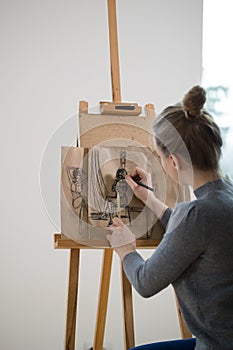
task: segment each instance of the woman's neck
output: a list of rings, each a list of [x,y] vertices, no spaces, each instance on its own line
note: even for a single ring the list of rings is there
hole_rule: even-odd
[[[194,168],[193,175],[193,189],[195,190],[203,185],[208,182],[214,181],[222,177],[219,171],[207,171],[195,170]]]

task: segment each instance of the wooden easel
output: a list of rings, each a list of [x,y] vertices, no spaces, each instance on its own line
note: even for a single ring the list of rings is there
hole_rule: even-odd
[[[68,290],[67,311],[66,323],[65,350],[75,350],[75,345],[76,322],[77,310],[78,289],[79,277],[79,269],[80,253],[82,249],[96,249],[89,246],[83,245],[65,238],[60,234],[54,234],[54,247],[57,249],[70,249],[70,262]],[[93,350],[102,350],[103,346],[105,326],[111,273],[113,250],[107,248],[103,250],[103,257],[99,296],[98,307],[96,321],[96,325],[93,344]],[[119,64],[117,31],[116,10],[116,5],[115,0],[108,0],[109,37],[110,47],[111,67],[112,89],[112,97],[113,101],[121,105],[120,73]],[[132,288],[125,275],[121,265],[122,293],[124,337],[125,350],[135,346],[133,309],[132,300]],[[141,239],[137,241],[137,248],[154,248],[159,244],[159,240],[150,240]],[[181,333],[183,338],[191,337],[191,334],[187,328],[182,317],[178,304],[177,304]],[[88,111],[88,103],[82,100],[79,105],[79,112]],[[153,105],[147,105],[148,110],[153,109]]]

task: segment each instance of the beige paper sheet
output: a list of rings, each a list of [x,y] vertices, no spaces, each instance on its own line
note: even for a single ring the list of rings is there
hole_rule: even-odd
[[[116,216],[120,217],[124,223],[128,225],[137,238],[141,238],[146,239],[150,237],[154,239],[162,237],[163,231],[154,214],[138,199],[133,194],[131,190],[124,180],[118,178],[119,172],[123,167],[128,174],[131,175],[135,166],[139,166],[152,175],[152,185],[155,195],[162,201],[171,206],[175,205],[179,196],[181,199],[180,189],[166,177],[156,154],[150,148],[144,147],[96,146],[89,150],[78,147],[62,147],[61,156],[62,163],[61,170],[61,222],[62,234],[78,242],[92,246],[108,246],[108,242],[105,235],[109,233],[108,227],[111,223],[112,218]]]

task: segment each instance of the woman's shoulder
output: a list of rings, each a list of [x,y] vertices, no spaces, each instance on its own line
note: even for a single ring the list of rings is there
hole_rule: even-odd
[[[200,206],[198,203],[198,199],[197,201],[196,199],[188,202],[179,202],[174,209],[171,214],[167,229],[168,231],[175,228],[179,227],[180,225],[184,226],[182,225],[192,226],[192,223],[196,224],[195,223],[199,220],[200,222],[200,216],[202,212],[199,208]]]

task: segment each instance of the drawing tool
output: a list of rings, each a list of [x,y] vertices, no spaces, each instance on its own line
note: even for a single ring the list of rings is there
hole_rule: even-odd
[[[153,188],[145,184],[140,181],[134,180],[138,185],[143,187],[153,192],[154,191]]]

